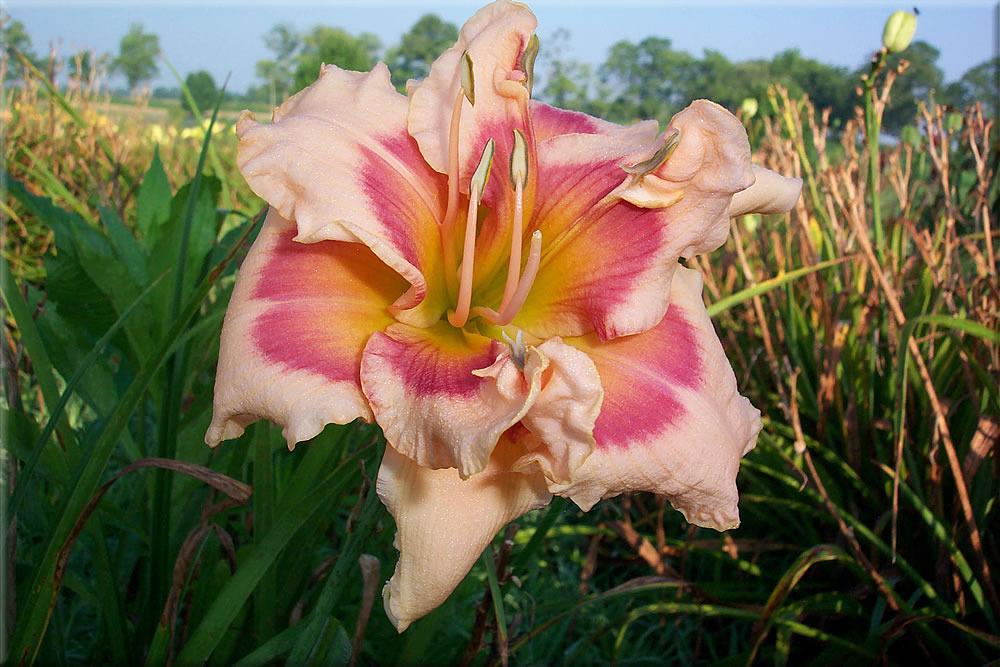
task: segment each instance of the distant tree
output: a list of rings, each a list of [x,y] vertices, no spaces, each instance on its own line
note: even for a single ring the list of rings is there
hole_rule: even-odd
[[[984,112],[996,119],[1000,111],[998,107],[1000,92],[1000,57],[994,57],[966,71],[960,79],[948,85],[944,97],[944,101],[958,108],[964,108],[978,101],[983,102]]]
[[[19,81],[23,79],[23,72],[21,60],[16,56],[15,51],[20,52],[32,62],[36,62],[37,58],[33,52],[31,40],[23,23],[18,20],[14,20],[5,12],[0,11],[0,43],[3,49],[2,58],[7,64],[8,72],[7,76],[10,80]]]
[[[160,53],[159,39],[157,35],[145,32],[141,24],[136,23],[131,25],[128,32],[121,38],[118,56],[112,61],[112,68],[124,75],[128,83],[129,89],[134,91],[139,84],[154,77],[158,71],[156,60]]]
[[[856,81],[847,68],[825,64],[813,59],[803,57],[798,50],[792,49],[778,53],[771,62],[770,71],[771,78],[786,85],[793,94],[808,94],[815,105],[821,109],[830,107],[833,118],[843,121],[850,117],[857,102],[854,92]]]
[[[888,57],[889,65],[895,67],[901,59],[907,60],[909,65],[904,73],[898,77],[891,91],[891,99],[884,116],[883,126],[886,131],[896,134],[904,126],[912,123],[917,111],[917,101],[928,101],[932,93],[943,93],[944,75],[937,63],[940,53],[938,49],[923,40],[914,41],[906,50]]]
[[[294,86],[296,90],[311,84],[318,76],[321,64],[333,64],[344,69],[359,71],[366,71],[371,69],[375,63],[380,46],[378,38],[370,33],[363,33],[357,36],[352,35],[342,29],[325,26],[316,26],[303,37],[301,50],[298,56],[294,76]]]
[[[218,90],[214,79],[210,73],[204,70],[199,70],[188,74],[185,80],[185,84],[199,110],[203,113],[212,109],[218,96]],[[192,114],[194,113],[186,97],[182,95],[182,108]]]
[[[272,107],[275,106],[275,98],[272,94],[272,90],[269,83],[264,83],[259,85],[249,85],[243,97],[243,101],[247,103],[258,104],[270,104]]]
[[[612,46],[604,63],[599,69],[599,75],[602,86],[600,108],[609,119],[619,122],[631,122],[638,119],[651,118],[666,120],[687,101],[682,85],[683,81],[689,77],[694,58],[687,53],[673,50],[670,40],[657,37],[647,37],[638,44],[627,41],[620,41]]]
[[[435,14],[425,14],[401,38],[400,43],[386,53],[385,60],[391,71],[393,84],[401,91],[405,91],[406,80],[422,78],[427,75],[434,60],[457,40],[458,30],[454,24],[445,21]]]
[[[557,107],[592,113],[596,113],[591,95],[591,89],[595,82],[593,69],[587,64],[565,57],[565,48],[570,38],[570,33],[564,29],[558,29],[548,38],[540,51],[536,70],[545,75],[540,77],[543,83],[542,89],[536,93],[545,101]]]
[[[274,25],[264,36],[264,43],[273,54],[273,58],[261,60],[256,63],[256,73],[259,78],[266,82],[270,102],[272,106],[276,105],[277,101],[288,96],[294,83],[295,64],[295,56],[302,44],[302,39],[294,27],[286,23]]]

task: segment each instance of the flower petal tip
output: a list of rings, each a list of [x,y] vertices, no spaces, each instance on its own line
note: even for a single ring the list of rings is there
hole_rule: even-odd
[[[399,634],[403,633],[411,624],[414,619],[410,619],[400,618],[397,614],[391,592],[393,582],[396,578],[394,574],[393,578],[386,582],[382,590],[383,608],[386,615],[390,622]]]
[[[729,208],[729,216],[733,217],[750,213],[772,214],[788,212],[794,207],[801,193],[802,185],[802,178],[784,176],[765,168],[756,165],[752,167],[754,179],[751,185],[734,195]]]

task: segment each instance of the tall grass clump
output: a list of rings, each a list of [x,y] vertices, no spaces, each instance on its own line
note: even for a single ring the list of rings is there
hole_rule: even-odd
[[[705,276],[711,311],[743,391],[765,415],[759,444],[741,466],[743,526],[724,535],[690,526],[660,498],[642,494],[604,502],[586,516],[560,500],[508,528],[445,605],[398,636],[377,606],[379,588],[394,564],[393,524],[371,488],[385,444],[376,428],[362,424],[331,428],[290,454],[276,429],[262,423],[217,451],[204,447],[221,323],[239,264],[262,218],[235,171],[231,135],[216,133],[213,113],[198,145],[182,155],[174,138],[159,145],[140,129],[107,132],[80,95],[47,85],[40,71],[26,87],[8,91],[4,212],[8,269],[4,274],[4,486],[3,659],[10,663],[69,664],[705,664],[984,663],[1000,654],[997,588],[997,441],[1000,436],[1000,313],[993,224],[997,203],[995,127],[978,105],[961,112],[928,103],[896,142],[878,129],[897,74],[879,54],[859,88],[857,115],[838,134],[829,130],[829,113],[775,85],[746,123],[759,163],[804,178],[803,196],[790,215],[733,219],[731,239],[721,253],[692,262]],[[45,132],[44,123],[64,128],[65,136]]]

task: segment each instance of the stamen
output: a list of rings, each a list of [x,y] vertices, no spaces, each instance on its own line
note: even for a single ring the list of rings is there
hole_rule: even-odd
[[[511,156],[510,171],[511,179],[515,186],[515,203],[511,242],[511,248],[507,272],[505,287],[500,306],[501,312],[509,304],[518,286],[521,259],[523,228],[523,199],[524,187],[527,180],[528,162],[526,141],[520,130],[514,129],[514,145]]]
[[[542,233],[537,229],[532,235],[527,262],[523,273],[520,278],[517,289],[510,301],[498,314],[495,324],[502,326],[509,324],[526,301],[537,274],[540,262]]]
[[[525,73],[526,77],[525,84],[529,97],[531,96],[534,80],[534,64],[539,51],[540,43],[537,34],[532,34],[524,51],[521,58],[521,68]]]
[[[470,183],[469,206],[466,223],[461,270],[456,306],[455,310],[448,313],[448,320],[454,326],[460,328],[466,324],[470,313],[475,251],[476,229],[478,217],[478,208],[490,174],[494,151],[494,141],[490,138],[485,147],[480,161]]]
[[[662,164],[668,160],[680,142],[680,130],[674,130],[671,134],[664,139],[664,143],[651,157],[632,166],[623,167],[624,171],[638,179],[658,169]]]
[[[450,296],[455,296],[457,275],[457,263],[454,244],[454,224],[458,214],[459,177],[459,150],[460,124],[464,99],[468,99],[472,106],[475,102],[474,76],[471,58],[466,51],[462,57],[460,77],[461,86],[454,102],[449,130],[448,179],[448,197],[446,211],[441,230],[446,282]]]

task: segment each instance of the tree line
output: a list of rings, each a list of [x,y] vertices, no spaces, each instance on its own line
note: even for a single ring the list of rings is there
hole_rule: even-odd
[[[622,123],[648,117],[664,121],[695,98],[708,98],[735,110],[747,97],[763,103],[768,85],[781,82],[794,94],[807,93],[819,108],[830,108],[834,128],[851,116],[858,99],[855,92],[864,63],[855,69],[823,63],[789,48],[770,59],[732,61],[717,50],[705,50],[699,57],[675,48],[667,37],[650,36],[638,41],[622,40],[611,46],[604,61],[596,66],[566,57],[570,33],[559,29],[544,41],[538,64],[539,97],[558,106],[582,111]],[[457,39],[458,27],[434,14],[422,16],[395,44],[386,48],[374,33],[352,34],[340,28],[320,25],[301,31],[290,24],[277,24],[262,36],[270,56],[256,63],[257,80],[244,94],[228,94],[238,102],[276,104],[315,80],[321,63],[331,63],[347,69],[366,70],[382,59],[389,65],[394,85],[403,92],[407,79],[425,77],[433,60]],[[928,42],[917,40],[904,53],[891,55],[893,65],[904,58],[910,65],[898,79],[884,123],[885,130],[894,134],[914,119],[917,101],[931,99],[960,108],[978,100],[983,101],[992,116],[997,114],[997,79],[1000,74],[1000,57],[976,65],[955,81],[947,82],[938,63],[940,51]],[[82,76],[81,63],[88,68],[99,65],[123,76],[131,90],[158,75],[159,38],[135,23],[123,37],[115,57],[80,54],[69,60],[70,75]],[[218,93],[216,83],[208,71],[189,72],[185,83],[199,108],[210,108]],[[16,48],[33,58],[32,46],[22,23],[5,18],[2,39],[6,49]],[[157,89],[154,95],[180,97],[178,89]],[[9,75],[17,76],[15,61]]]

